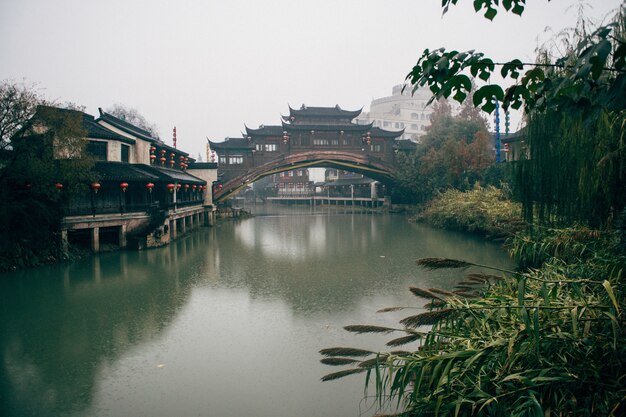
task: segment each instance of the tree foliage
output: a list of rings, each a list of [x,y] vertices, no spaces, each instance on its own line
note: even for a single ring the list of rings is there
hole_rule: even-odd
[[[435,108],[431,116],[431,122],[427,134],[423,136],[415,152],[407,155],[398,154],[398,182],[402,193],[411,195],[413,201],[423,202],[432,198],[435,194],[448,188],[468,189],[483,179],[483,173],[494,161],[485,119],[475,109],[464,106],[457,116],[453,116],[451,107],[444,99],[435,103]]]
[[[82,112],[43,105],[46,101],[30,90],[20,90],[21,87],[5,83],[0,88],[6,91],[20,91],[20,96],[28,100],[16,102],[12,99],[2,104],[8,108],[13,102],[16,106],[8,112],[15,116],[10,120],[20,120],[19,127],[6,127],[4,131],[12,130],[12,135],[6,139],[10,145],[3,151],[0,171],[0,270],[43,263],[57,259],[63,255],[60,250],[58,233],[64,205],[77,193],[86,191],[92,179],[91,168],[94,162],[85,155],[85,133]],[[56,183],[64,185],[60,190],[56,187]]]
[[[44,99],[35,88],[24,83],[18,83],[7,80],[0,82],[0,151],[10,147],[11,141],[23,128],[35,113],[37,106],[45,103]]]
[[[436,98],[451,97],[460,102],[464,102],[472,88],[472,81],[479,81],[484,85],[479,85],[473,96],[473,104],[487,112],[495,110],[495,100],[501,101],[504,108],[512,107],[518,109],[523,106],[526,111],[552,109],[589,115],[600,110],[621,111],[625,108],[626,98],[623,93],[626,89],[626,48],[623,29],[624,12],[622,8],[613,22],[581,37],[573,49],[553,62],[524,62],[519,59],[499,62],[473,50],[460,52],[443,48],[434,50],[426,49],[407,77],[414,89],[427,86]],[[494,81],[494,75],[499,68],[498,75],[515,83],[506,89]],[[486,0],[474,3],[490,4],[491,9],[499,3],[494,0]]]
[[[148,121],[136,108],[130,107],[118,103],[105,110],[110,114],[127,122],[143,129],[150,133],[153,137],[158,138],[158,129],[155,123]]]
[[[475,51],[425,50],[407,77],[415,89],[426,86],[433,92],[433,98],[450,97],[460,102],[466,102],[473,80],[480,83],[471,100],[473,105],[489,113],[495,109],[496,101],[501,101],[503,106],[524,110],[527,120],[526,145],[529,149],[529,160],[518,163],[516,178],[524,207],[525,218],[531,223],[537,219],[540,223],[561,224],[576,221],[597,226],[610,225],[613,219],[626,205],[623,195],[626,188],[626,150],[624,146],[624,133],[626,125],[626,13],[626,6],[621,6],[610,23],[591,30],[581,14],[578,28],[561,34],[560,44],[565,49],[556,54],[547,48],[540,49],[536,61],[529,63],[516,59],[502,63]],[[503,2],[486,0],[474,2],[476,10],[484,8],[491,10],[501,6],[520,15],[523,11],[524,2]],[[493,77],[497,73],[514,84],[506,88],[494,82]],[[444,7],[456,4],[454,0],[444,1]]]

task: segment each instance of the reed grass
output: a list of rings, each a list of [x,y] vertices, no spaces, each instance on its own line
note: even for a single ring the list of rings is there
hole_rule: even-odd
[[[392,399],[397,402],[401,416],[512,416],[563,417],[626,416],[626,288],[624,281],[625,256],[618,239],[602,233],[568,230],[561,233],[576,241],[584,240],[585,250],[567,251],[561,243],[558,254],[567,258],[546,257],[540,268],[498,275],[468,274],[462,282],[477,284],[452,292],[440,289],[412,287],[410,291],[417,296],[429,299],[428,310],[399,320],[404,329],[376,325],[372,330],[395,329],[406,334],[387,341],[389,347],[418,343],[414,349],[407,351],[361,353],[356,369],[326,375],[325,381],[365,371],[366,386],[375,389],[380,406]],[[460,264],[446,260],[430,263],[454,268]],[[338,356],[347,353],[342,348],[325,353]],[[354,331],[368,329],[351,326]],[[392,307],[382,311],[398,311]]]

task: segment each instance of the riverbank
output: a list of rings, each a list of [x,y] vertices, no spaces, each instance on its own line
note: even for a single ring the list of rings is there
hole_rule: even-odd
[[[346,330],[361,333],[402,332],[404,337],[396,336],[386,344],[395,348],[411,342],[419,343],[418,350],[375,353],[375,357],[368,357],[368,352],[344,348],[324,349],[322,362],[328,364],[353,363],[356,368],[332,373],[323,378],[328,380],[366,371],[373,376],[378,401],[403,401],[405,415],[474,415],[476,410],[485,410],[489,414],[525,415],[529,410],[536,410],[538,415],[626,415],[626,386],[622,383],[626,365],[625,288],[626,252],[620,230],[595,230],[581,226],[556,229],[534,225],[531,233],[521,221],[519,207],[504,198],[501,191],[494,189],[476,189],[469,192],[447,191],[431,201],[416,219],[437,227],[474,232],[490,237],[509,237],[507,246],[519,269],[509,270],[486,264],[479,265],[464,258],[427,258],[418,260],[417,264],[426,269],[464,269],[471,266],[484,268],[480,273],[461,274],[456,289],[411,287],[412,294],[430,302],[413,307],[425,311],[400,320],[402,326],[347,326]],[[397,311],[393,307],[381,311]]]

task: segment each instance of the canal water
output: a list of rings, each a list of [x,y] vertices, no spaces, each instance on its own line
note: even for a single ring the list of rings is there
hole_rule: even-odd
[[[403,215],[352,213],[321,208],[273,208],[257,210],[256,217],[196,230],[166,247],[139,252],[105,253],[70,264],[0,275],[0,416],[81,416],[352,417],[373,415],[376,409],[371,392],[364,392],[364,374],[329,382],[320,382],[322,375],[342,369],[320,364],[318,350],[338,345],[380,350],[389,337],[351,334],[341,328],[350,324],[396,324],[406,313],[375,314],[380,308],[402,305],[420,306],[425,302],[408,292],[409,285],[450,288],[461,278],[457,272],[420,270],[414,262],[417,257],[453,257],[496,266],[511,266],[502,247],[465,234],[442,231],[410,223]]]

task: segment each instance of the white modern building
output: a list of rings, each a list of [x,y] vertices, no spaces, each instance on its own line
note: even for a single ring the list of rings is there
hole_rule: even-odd
[[[391,96],[374,99],[371,103],[369,112],[362,112],[355,120],[357,124],[366,124],[373,123],[374,126],[393,131],[399,131],[405,129],[401,139],[409,139],[419,143],[419,138],[425,134],[427,126],[430,125],[430,117],[433,111],[433,105],[426,106],[432,95],[430,91],[426,88],[419,89],[412,95],[412,86],[405,84],[401,84],[393,87]]]

